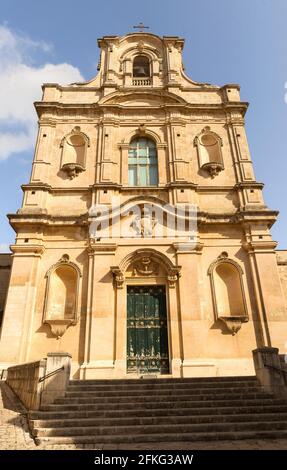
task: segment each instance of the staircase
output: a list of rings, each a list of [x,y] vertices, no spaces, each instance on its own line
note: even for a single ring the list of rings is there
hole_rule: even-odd
[[[75,380],[71,381],[64,397],[55,400],[53,404],[43,405],[39,411],[29,412],[29,424],[37,444],[121,444],[163,442],[183,442],[259,438],[287,438],[287,399],[277,398],[270,394],[264,393],[255,377],[212,377],[214,378],[156,379],[116,380]]]

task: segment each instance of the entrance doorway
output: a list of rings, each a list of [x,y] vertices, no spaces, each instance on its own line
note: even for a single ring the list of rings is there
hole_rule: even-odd
[[[165,290],[165,286],[150,286],[127,286],[127,373],[156,373],[165,374],[169,373],[168,341],[167,326],[166,295]]]

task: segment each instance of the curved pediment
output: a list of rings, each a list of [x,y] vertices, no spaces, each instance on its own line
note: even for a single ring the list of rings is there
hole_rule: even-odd
[[[169,92],[154,92],[149,90],[147,91],[140,91],[120,92],[116,92],[102,98],[97,104],[101,105],[132,107],[161,107],[167,105],[173,105],[186,104],[186,101],[174,94]]]

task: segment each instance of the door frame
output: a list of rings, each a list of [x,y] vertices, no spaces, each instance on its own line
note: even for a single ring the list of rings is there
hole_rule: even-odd
[[[158,371],[158,375],[171,375],[171,365],[170,354],[171,350],[169,341],[171,336],[170,331],[170,325],[168,311],[168,304],[167,287],[166,282],[151,282],[141,283],[133,282],[128,284],[127,282],[125,292],[126,290],[126,348],[126,375],[131,376],[133,372],[128,372],[127,363],[127,334],[128,330],[127,325],[127,318],[128,316],[127,307],[128,287],[140,287],[138,288],[145,287],[152,287],[156,286],[164,288],[165,302],[165,308],[167,336],[167,340],[168,362],[168,368],[169,372],[166,374],[161,374]],[[137,372],[136,375],[142,375],[145,373]]]
[[[167,334],[168,348],[168,365],[169,371],[168,375],[171,375],[171,358],[172,360],[171,353],[172,349],[171,344],[171,337],[172,339],[171,330],[169,310],[169,302],[168,289],[169,287],[166,278],[160,277],[156,278],[152,277],[147,278],[130,278],[126,279],[126,284],[124,289],[125,297],[124,307],[125,309],[125,320],[124,324],[125,326],[124,347],[125,355],[124,353],[125,361],[125,374],[129,377],[143,375],[142,373],[137,373],[135,374],[128,372],[127,367],[127,302],[128,286],[136,286],[140,287],[153,286],[164,286],[165,290],[166,306]]]

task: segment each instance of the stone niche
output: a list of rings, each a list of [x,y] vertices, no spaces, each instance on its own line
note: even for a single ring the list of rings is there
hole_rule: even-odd
[[[68,255],[64,255],[56,265],[52,266],[46,275],[47,279],[46,300],[45,304],[44,323],[49,324],[52,333],[56,336],[61,337],[69,326],[76,323],[78,319],[78,301],[80,274],[78,267],[69,261]]]
[[[200,168],[209,174],[213,179],[221,171],[224,169],[222,154],[221,150],[222,142],[221,138],[215,133],[211,131],[209,126],[207,126],[202,130],[201,134],[196,137],[194,143],[197,148]]]
[[[229,258],[227,253],[223,252],[214,263],[210,266],[209,273],[211,280],[212,294],[216,320],[219,320],[224,323],[228,331],[233,335],[238,332],[241,327],[242,323],[247,322],[248,320],[247,310],[242,277],[243,272],[240,266],[233,260]]]
[[[86,156],[87,148],[89,145],[89,140],[87,136],[81,132],[80,126],[76,126],[71,133],[64,137],[61,143],[62,153],[61,170],[67,174],[68,178],[72,179],[76,177],[81,172],[85,171],[86,161]]]

